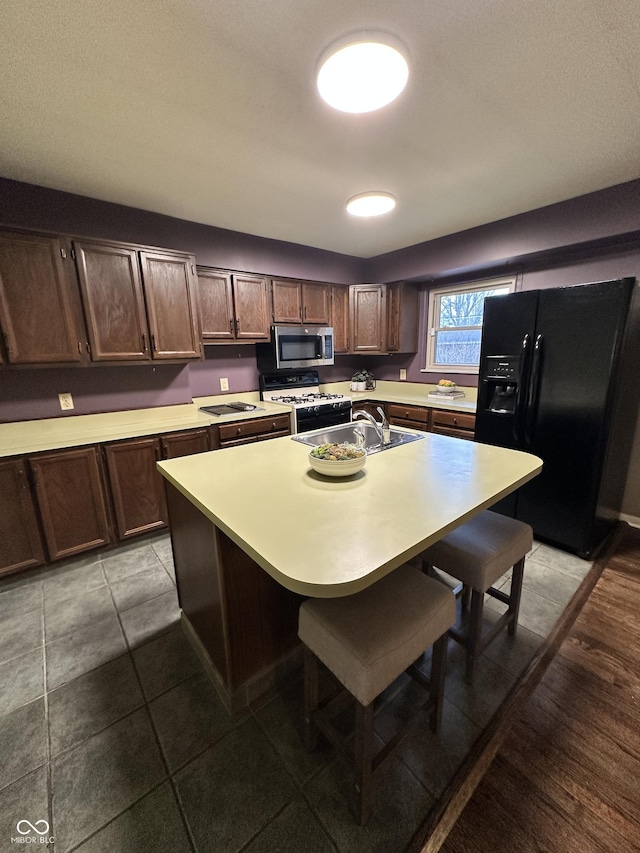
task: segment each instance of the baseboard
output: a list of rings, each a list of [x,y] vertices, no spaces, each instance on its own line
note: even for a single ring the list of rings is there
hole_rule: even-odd
[[[640,528],[640,517],[628,515],[630,514],[620,513],[619,517],[621,521],[624,521],[632,527],[636,528]]]

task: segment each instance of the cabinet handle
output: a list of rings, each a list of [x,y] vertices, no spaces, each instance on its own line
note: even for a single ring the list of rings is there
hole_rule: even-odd
[[[81,356],[83,352],[82,342],[80,341],[78,341],[78,351]]]
[[[90,342],[88,341],[85,342],[86,351],[88,355],[91,355],[91,349]]]
[[[232,319],[230,319],[230,331],[232,335],[234,332],[234,320]]]
[[[239,334],[239,321],[237,318],[235,321],[235,328],[236,338]]]
[[[241,427],[238,427],[237,430],[237,434],[240,435],[241,433]]]
[[[458,424],[457,418],[454,418],[453,420],[454,426],[457,426]]]
[[[152,333],[151,336],[152,347],[154,351],[157,351],[156,338],[155,333]]]
[[[147,346],[146,334],[142,332],[142,344],[143,352],[147,352],[148,347]]]
[[[405,413],[405,418],[409,418],[410,416],[410,414],[407,410]]]
[[[305,305],[304,312],[304,318],[306,321],[307,317],[307,308]]]

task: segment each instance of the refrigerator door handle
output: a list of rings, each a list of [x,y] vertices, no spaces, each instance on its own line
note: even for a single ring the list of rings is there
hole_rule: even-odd
[[[524,380],[527,375],[527,370],[528,366],[527,361],[529,350],[530,338],[529,334],[525,334],[521,346],[520,371],[519,369],[518,385],[516,394],[515,413],[513,424],[513,436],[517,445],[521,445],[521,430],[524,410],[523,399],[523,386]]]
[[[536,338],[533,350],[533,357],[531,375],[527,397],[525,428],[525,446],[531,447],[533,440],[534,431],[537,418],[539,391],[542,363],[544,336],[540,333]]]

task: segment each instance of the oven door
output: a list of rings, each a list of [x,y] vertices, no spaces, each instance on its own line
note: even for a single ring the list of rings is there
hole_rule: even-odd
[[[329,406],[326,406],[302,408],[295,410],[295,432],[297,433],[320,429],[340,424],[347,423],[351,420],[351,405],[349,404],[343,408],[335,409]]]

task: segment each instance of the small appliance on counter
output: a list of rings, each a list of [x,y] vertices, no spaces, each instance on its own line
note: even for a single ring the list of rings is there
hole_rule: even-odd
[[[199,410],[213,415],[219,416],[233,414],[238,414],[239,412],[262,411],[265,409],[256,405],[240,401],[234,401],[224,404],[200,407]]]

